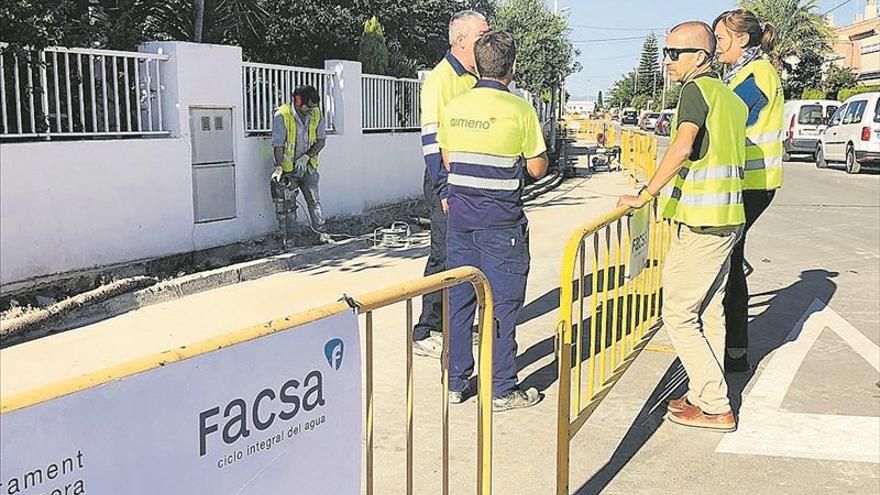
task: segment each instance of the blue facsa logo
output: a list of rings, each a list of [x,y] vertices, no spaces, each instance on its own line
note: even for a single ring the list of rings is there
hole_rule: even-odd
[[[335,370],[339,370],[342,365],[344,353],[344,342],[340,339],[332,339],[325,344],[324,351],[325,356],[330,367]]]

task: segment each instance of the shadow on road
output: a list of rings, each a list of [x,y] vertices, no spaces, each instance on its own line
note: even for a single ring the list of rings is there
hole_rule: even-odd
[[[820,269],[802,271],[798,280],[788,286],[775,290],[751,295],[750,309],[764,308],[763,311],[750,312],[750,345],[749,352],[754,368],[774,350],[787,342],[788,335],[794,326],[803,316],[815,298],[827,305],[832,299],[837,287],[833,280],[839,273]],[[659,428],[666,410],[665,403],[671,398],[677,398],[686,391],[686,374],[677,358],[670,366],[643,406],[615,451],[603,467],[576,491],[576,495],[591,495],[600,493],[628,463]],[[755,373],[727,374],[732,408],[737,412],[742,404],[743,391]],[[689,431],[683,427],[680,431],[685,436]]]

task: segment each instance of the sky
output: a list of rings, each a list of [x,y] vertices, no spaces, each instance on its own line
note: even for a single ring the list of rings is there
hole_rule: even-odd
[[[588,99],[594,100],[600,89],[606,95],[620,75],[632,69],[637,65],[642,44],[646,35],[652,31],[656,33],[662,48],[665,29],[683,21],[697,19],[711,23],[718,14],[736,7],[735,0],[558,0],[561,9],[570,8],[567,14],[572,28],[571,38],[582,52],[578,58],[584,69],[566,79],[567,88],[573,100],[583,100],[588,94]],[[823,13],[839,5],[845,4],[833,12],[837,26],[850,24],[855,13],[864,11],[865,0],[827,0],[819,0]],[[552,9],[554,0],[547,0]]]

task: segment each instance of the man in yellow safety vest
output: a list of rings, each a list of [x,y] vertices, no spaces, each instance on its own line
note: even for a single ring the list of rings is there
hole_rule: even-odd
[[[324,220],[321,208],[319,189],[318,155],[326,144],[326,127],[320,107],[320,97],[317,90],[312,86],[300,86],[294,90],[292,101],[277,108],[273,118],[271,143],[273,150],[275,168],[272,174],[272,180],[285,186],[293,193],[291,197],[285,200],[284,212],[293,212],[292,216],[285,215],[286,229],[292,229],[296,218],[296,203],[297,191],[301,191],[306,201],[312,228],[319,233],[321,240],[326,242],[329,238],[324,231]]]
[[[453,15],[449,24],[449,37],[450,49],[429,74],[422,85],[420,96],[421,139],[425,168],[423,187],[425,198],[431,206],[431,248],[424,272],[426,276],[444,271],[447,267],[447,252],[446,243],[448,196],[447,173],[443,166],[437,136],[441,113],[449,101],[473,88],[477,81],[475,74],[474,45],[479,36],[489,30],[485,16],[476,11],[464,10]],[[440,292],[423,296],[421,317],[413,329],[414,353],[425,357],[440,358],[443,347],[442,340],[443,319],[442,314],[442,298]]]
[[[742,198],[743,178],[746,158],[745,133],[748,110],[743,101],[712,72],[711,65],[716,49],[716,40],[711,27],[700,21],[690,21],[674,27],[668,36],[664,62],[672,79],[683,82],[681,98],[671,127],[671,143],[654,176],[637,196],[629,195],[621,197],[619,204],[640,209],[663,191],[662,215],[673,222],[673,237],[663,268],[663,324],[689,378],[689,389],[686,395],[669,403],[667,419],[677,424],[732,432],[737,425],[730,405],[724,373],[725,329],[723,303],[731,253],[745,220]]]

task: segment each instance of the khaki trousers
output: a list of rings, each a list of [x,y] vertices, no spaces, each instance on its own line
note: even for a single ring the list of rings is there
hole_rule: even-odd
[[[708,414],[721,414],[730,410],[727,385],[724,378],[725,324],[723,302],[730,265],[730,255],[742,226],[703,228],[688,227],[682,224],[673,224],[673,239],[663,267],[663,282],[664,288],[662,314],[663,324],[682,363],[689,379],[688,401]]]

